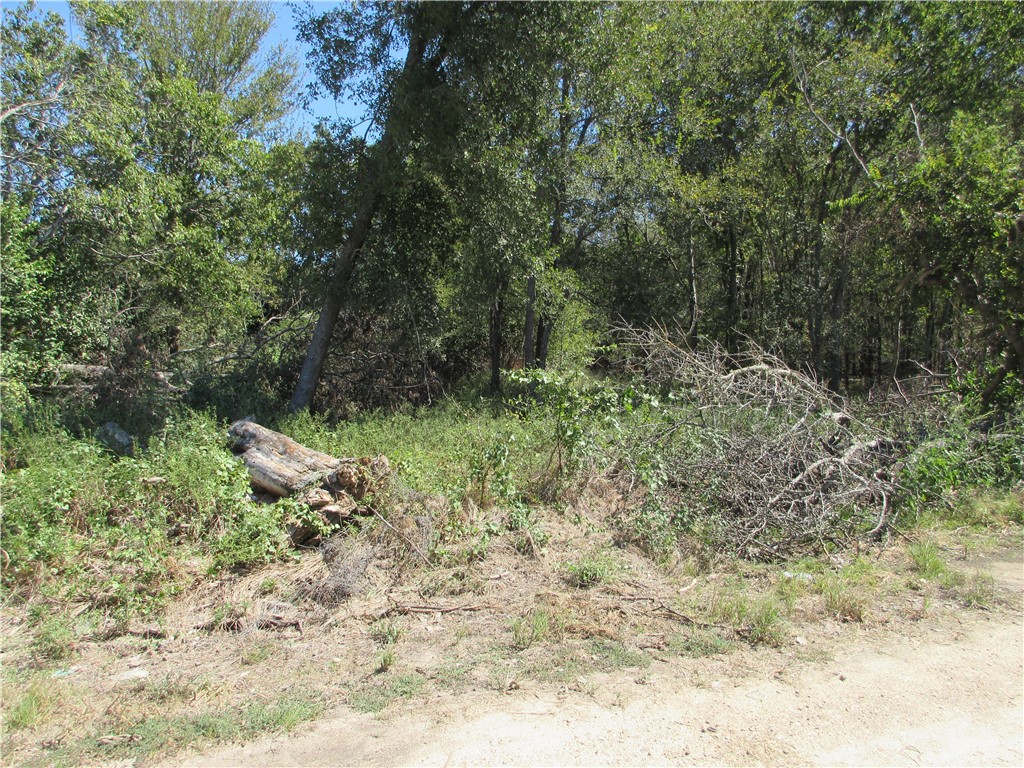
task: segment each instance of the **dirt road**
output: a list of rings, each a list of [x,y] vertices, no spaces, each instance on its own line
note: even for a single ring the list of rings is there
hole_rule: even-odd
[[[490,690],[395,704],[381,716],[346,714],[308,726],[293,735],[191,758],[187,766],[574,765],[1015,765],[1024,765],[1024,633],[1019,602],[1024,590],[1024,566],[1018,561],[991,563],[989,569],[1014,596],[1015,607],[990,612],[968,611],[896,626],[845,627],[830,637],[828,632],[796,638],[780,650],[749,650],[708,659],[663,659],[646,669],[591,676],[570,689],[524,686],[505,695]]]

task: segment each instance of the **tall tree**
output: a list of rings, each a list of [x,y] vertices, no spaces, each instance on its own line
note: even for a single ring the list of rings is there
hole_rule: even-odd
[[[65,79],[58,100],[34,126],[18,118],[3,135],[4,154],[24,156],[7,180],[13,193],[4,197],[4,219],[18,221],[19,252],[36,254],[36,263],[51,265],[40,277],[47,303],[34,311],[60,325],[61,352],[73,359],[120,359],[125,370],[138,370],[189,349],[210,356],[226,334],[239,334],[269,288],[264,277],[280,239],[277,232],[288,198],[267,183],[272,163],[266,144],[248,136],[278,117],[289,96],[289,77],[271,77],[280,87],[278,97],[240,121],[237,105],[224,82],[201,88],[195,65],[176,55],[173,67],[153,65],[170,47],[151,20],[158,7],[140,3],[84,3],[71,6],[82,31],[82,44],[68,44],[50,18],[40,26],[31,7],[4,20],[5,53],[14,58],[4,72],[5,92],[19,87],[44,102],[56,77]],[[214,19],[227,28],[206,43],[191,37],[185,22],[173,31],[176,40],[192,39],[194,55],[245,27],[235,13]],[[33,79],[19,75],[45,70],[55,74]],[[68,52],[48,60],[61,44]],[[258,82],[266,72],[258,68],[252,72]],[[53,44],[41,45],[43,29]],[[207,49],[208,58],[217,59],[220,53]],[[198,18],[189,23],[198,32]]]
[[[534,104],[536,84],[549,76],[552,58],[562,41],[560,21],[567,9],[555,4],[451,3],[398,3],[390,4],[358,4],[307,17],[300,26],[302,39],[313,45],[321,88],[332,94],[357,93],[367,102],[377,135],[360,159],[352,218],[338,248],[335,264],[300,377],[289,407],[292,411],[309,408],[322,371],[334,329],[355,269],[383,200],[397,183],[410,152],[421,145],[444,172],[467,161],[477,148],[517,123],[536,118],[521,106]]]

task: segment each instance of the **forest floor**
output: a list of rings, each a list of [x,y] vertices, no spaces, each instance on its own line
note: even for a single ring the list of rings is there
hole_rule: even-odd
[[[656,565],[630,546],[619,546],[603,519],[600,488],[578,505],[537,517],[547,546],[525,545],[522,532],[495,529],[483,553],[444,566],[383,558],[371,564],[362,593],[332,606],[317,600],[311,587],[331,575],[316,550],[245,575],[205,578],[198,563],[179,563],[197,571],[194,587],[177,598],[159,624],[134,623],[125,634],[82,640],[61,664],[40,665],[23,610],[9,604],[2,613],[4,698],[9,723],[3,747],[6,765],[384,765],[895,764],[1020,765],[1024,756],[1024,559],[1019,525],[976,531],[923,530],[881,547],[781,565],[756,565],[733,560]]]

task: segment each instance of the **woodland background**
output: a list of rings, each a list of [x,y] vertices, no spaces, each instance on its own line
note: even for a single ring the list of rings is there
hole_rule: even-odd
[[[309,408],[339,416],[384,406],[426,405],[466,381],[500,390],[505,369],[538,367],[577,370],[614,365],[617,326],[664,326],[692,345],[714,342],[734,352],[753,341],[841,392],[861,394],[905,377],[952,373],[986,403],[1013,401],[1024,365],[1024,274],[1021,163],[1024,17],[1015,3],[603,4],[518,3],[368,4],[294,7],[299,38],[308,47],[316,94],[359,99],[369,111],[362,124],[322,120],[309,137],[290,129],[287,118],[304,100],[295,54],[261,45],[276,9],[267,3],[75,3],[71,7],[80,34],[70,41],[62,21],[25,4],[5,8],[3,22],[3,388],[8,415],[38,399],[84,392],[77,379],[93,377],[85,407],[125,422],[155,420],[180,398],[226,417]]]

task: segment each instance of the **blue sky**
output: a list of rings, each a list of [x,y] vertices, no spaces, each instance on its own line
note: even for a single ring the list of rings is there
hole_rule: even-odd
[[[271,2],[276,17],[275,22],[264,43],[269,47],[282,43],[294,51],[301,64],[305,65],[308,54],[308,47],[296,39],[295,24],[292,11],[285,2]],[[330,97],[319,99],[310,105],[308,111],[300,112],[294,117],[299,125],[309,128],[320,118],[336,119],[340,118],[357,119],[361,117],[363,110],[361,105],[349,102],[337,103]],[[68,2],[57,2],[49,0],[37,3],[40,10],[58,12],[70,26],[70,7]],[[337,4],[336,2],[313,2],[313,8],[325,10]],[[304,72],[304,83],[310,83],[314,76],[310,69]]]

